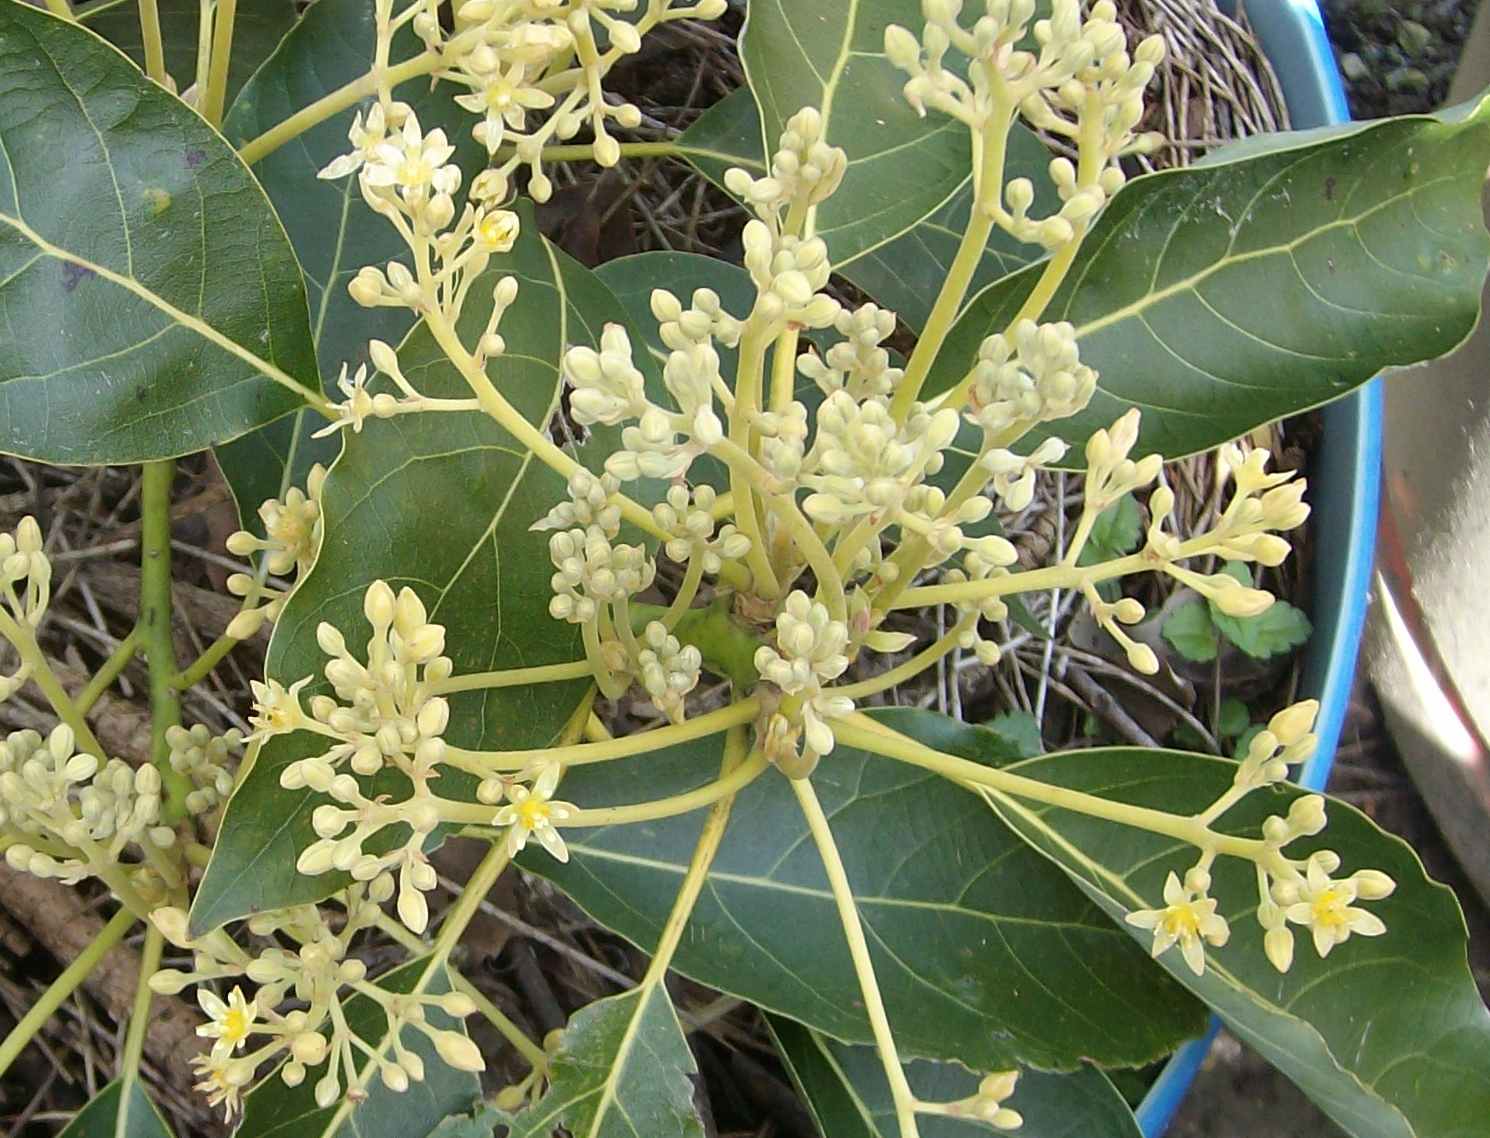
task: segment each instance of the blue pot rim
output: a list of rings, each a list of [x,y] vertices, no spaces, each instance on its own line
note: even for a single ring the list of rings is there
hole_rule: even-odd
[[[1318,750],[1297,780],[1309,789],[1322,790],[1330,772],[1349,702],[1369,595],[1379,501],[1382,399],[1379,378],[1324,411],[1324,436],[1314,456],[1312,542],[1315,557],[1312,605],[1314,631],[1305,661],[1302,690],[1320,701]],[[1293,126],[1300,129],[1348,122],[1351,116],[1317,0],[1246,0],[1246,12],[1261,45],[1279,77]],[[1145,1138],[1159,1138],[1167,1128],[1192,1083],[1221,1024],[1214,1016],[1207,1034],[1182,1046],[1165,1066],[1136,1111]]]

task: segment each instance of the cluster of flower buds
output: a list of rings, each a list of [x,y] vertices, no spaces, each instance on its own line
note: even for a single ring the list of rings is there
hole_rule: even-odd
[[[1097,372],[1081,363],[1075,329],[1067,322],[1040,324],[1028,319],[1019,321],[1008,336],[1000,332],[983,339],[970,377],[967,416],[989,439],[1002,442],[1039,423],[1073,416],[1087,406],[1096,388]]]
[[[386,55],[393,34],[410,17],[414,32],[443,62],[437,77],[463,89],[454,101],[480,118],[472,133],[492,157],[502,149],[508,153],[493,169],[505,192],[509,176],[521,166],[529,168],[528,191],[536,201],[547,201],[553,188],[543,169],[543,147],[569,140],[588,127],[594,159],[602,166],[614,166],[620,157],[619,143],[607,130],[611,122],[627,130],[641,124],[641,111],[632,104],[608,102],[602,85],[616,62],[640,50],[643,37],[660,23],[685,18],[714,19],[726,10],[725,0],[701,0],[685,5],[672,0],[650,0],[633,23],[619,16],[637,10],[639,0],[546,0],[511,4],[496,0],[467,0],[454,6],[454,25],[447,30],[422,0],[398,17],[391,16],[391,0],[378,0],[378,51]]]
[[[444,627],[429,622],[424,605],[409,587],[396,594],[384,581],[374,581],[365,592],[363,610],[372,630],[363,661],[352,656],[340,631],[324,621],[317,629],[318,644],[329,658],[323,672],[335,695],[317,694],[310,699],[308,712],[301,707],[300,692],[309,676],[286,688],[276,681],[255,682],[254,738],[302,730],[316,733],[329,740],[326,751],[288,763],[279,777],[284,789],[310,788],[334,800],[317,808],[311,820],[320,840],[303,849],[296,866],[299,872],[313,876],[336,868],[363,882],[397,873],[399,918],[414,932],[423,932],[429,916],[424,894],[436,885],[436,876],[424,853],[424,845],[440,821],[440,800],[431,789],[447,756],[443,735],[449,719],[449,703],[432,689],[452,674],[452,662],[443,655]],[[400,772],[410,787],[407,798],[394,802],[385,793],[369,799],[355,776],[372,777],[387,769]],[[378,855],[364,849],[374,834],[407,826],[401,843]]]
[[[814,382],[827,396],[842,389],[856,400],[872,396],[891,396],[904,374],[903,369],[892,367],[889,353],[882,345],[895,332],[896,318],[894,313],[868,302],[854,310],[840,310],[832,325],[844,339],[830,347],[820,359],[814,352],[803,353],[797,360],[798,372]]]
[[[852,700],[824,686],[842,675],[848,666],[849,629],[845,622],[832,619],[827,608],[798,589],[787,596],[775,620],[775,646],[763,645],[756,651],[754,662],[761,679],[779,692],[779,699],[770,701],[757,731],[765,755],[790,777],[808,777],[821,757],[833,751],[834,737],[828,721],[848,715],[855,708]]]
[[[283,499],[267,499],[257,510],[265,535],[260,537],[248,531],[239,531],[229,536],[226,544],[228,551],[242,558],[261,553],[261,573],[283,578],[307,573],[319,549],[322,531],[320,499],[327,470],[318,463],[309,470],[305,491],[297,487],[289,488]],[[235,573],[226,581],[229,592],[243,599],[244,607],[228,625],[227,634],[235,639],[246,639],[256,634],[265,622],[277,619],[289,591],[269,585],[259,575]]]
[[[458,992],[393,992],[367,979],[367,965],[350,952],[354,937],[378,921],[380,905],[390,897],[392,883],[385,878],[344,888],[333,897],[339,910],[306,905],[258,914],[246,923],[256,945],[245,948],[221,929],[192,939],[183,909],[163,906],[151,914],[152,921],[171,944],[193,955],[190,969],[159,969],[149,982],[155,992],[169,995],[213,980],[245,980],[257,987],[251,1000],[236,983],[225,1001],[206,986],[197,988],[198,1001],[208,1018],[197,1033],[213,1041],[210,1052],[192,1060],[200,1079],[197,1089],[232,1119],[243,1091],[266,1060],[282,1059],[278,1075],[288,1087],[301,1085],[312,1068],[325,1067],[313,1086],[315,1102],[326,1109],[344,1097],[359,1098],[374,1077],[399,1093],[425,1078],[425,1061],[408,1045],[410,1031],[424,1035],[442,1061],[461,1070],[478,1071],[485,1065],[475,1044],[444,1017],[464,1018],[476,1009],[470,998]],[[344,1003],[354,995],[376,1002],[388,1020],[382,1038],[364,1039],[353,1033]]]
[[[194,816],[204,815],[226,800],[233,790],[236,770],[242,754],[244,740],[241,732],[233,729],[220,736],[214,736],[205,725],[198,724],[188,728],[175,724],[167,729],[166,738],[172,770],[189,778],[193,788],[184,799],[187,813]]]
[[[28,635],[39,626],[50,599],[51,565],[44,551],[41,531],[34,517],[28,516],[22,519],[13,535],[0,532],[0,583],[4,589],[4,605],[9,617],[0,611],[0,635],[12,640],[6,625],[14,624],[18,633]],[[7,698],[25,684],[30,677],[34,666],[23,656],[15,672],[0,677],[0,702]]]
[[[1035,21],[1036,0],[984,0],[984,13],[967,29],[960,22],[964,0],[923,0],[924,27],[920,37],[894,24],[885,29],[885,50],[891,63],[909,75],[903,95],[918,114],[930,107],[963,122],[979,141],[979,153],[997,146],[1021,113],[1033,128],[1076,140],[1085,176],[1078,178],[1078,166],[1062,156],[1052,161],[1049,174],[1063,203],[1059,212],[1041,219],[1028,216],[1035,197],[1033,184],[1026,178],[1012,179],[1003,190],[1004,204],[981,185],[986,174],[980,162],[974,170],[978,202],[1012,237],[1052,249],[1070,242],[1126,180],[1117,160],[1126,154],[1154,151],[1163,140],[1159,135],[1135,133],[1144,113],[1143,93],[1165,53],[1162,37],[1149,36],[1129,56],[1126,36],[1111,0],[1098,0],[1083,20],[1080,0],[1054,0],[1049,17]],[[946,63],[947,52],[955,51],[967,59],[966,78]],[[1038,51],[1023,46],[1031,31]]]
[[[12,733],[0,745],[0,836],[6,840],[5,859],[16,870],[73,884],[93,875],[106,879],[119,872],[144,894],[156,897],[164,886],[176,885],[179,876],[171,862],[157,855],[176,844],[175,830],[160,824],[162,785],[159,771],[149,764],[136,768],[116,758],[103,763],[97,755],[77,750],[73,729],[59,724],[45,738],[30,729]],[[120,858],[133,846],[144,862],[125,865]]]
[[[1283,848],[1297,839],[1316,836],[1327,827],[1325,799],[1315,793],[1294,798],[1286,815],[1271,815],[1262,823],[1262,850],[1256,861],[1259,900],[1255,915],[1264,932],[1264,951],[1278,972],[1288,972],[1294,956],[1294,936],[1289,924],[1309,928],[1318,955],[1322,958],[1352,935],[1377,936],[1387,928],[1379,917],[1353,903],[1385,899],[1396,889],[1392,878],[1378,870],[1364,869],[1340,879],[1332,877],[1342,862],[1335,852],[1321,849],[1299,860],[1286,855]],[[1200,859],[1181,879],[1171,871],[1166,882],[1163,908],[1129,913],[1127,922],[1154,931],[1153,956],[1157,956],[1177,944],[1187,965],[1198,975],[1204,971],[1204,941],[1218,947],[1225,944],[1231,931],[1210,893],[1213,850],[1203,850]],[[1286,780],[1291,766],[1307,761],[1314,753],[1318,741],[1313,729],[1320,704],[1312,699],[1283,708],[1252,739],[1233,777],[1233,784],[1200,818],[1213,821],[1253,790]]]
[[[750,549],[749,539],[730,522],[718,527],[713,514],[718,496],[712,487],[703,485],[692,488],[676,484],[669,487],[664,501],[653,507],[653,516],[659,527],[669,535],[663,546],[667,556],[680,565],[698,565],[699,573],[718,574],[725,561],[739,561]]]

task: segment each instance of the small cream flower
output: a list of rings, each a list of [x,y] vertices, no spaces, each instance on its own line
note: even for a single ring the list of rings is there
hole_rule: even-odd
[[[1154,930],[1154,940],[1150,955],[1157,957],[1178,943],[1186,964],[1197,976],[1204,972],[1204,951],[1201,943],[1202,939],[1214,946],[1223,946],[1229,938],[1229,928],[1225,919],[1215,912],[1216,902],[1213,898],[1192,895],[1191,891],[1184,887],[1175,873],[1170,871],[1164,889],[1165,908],[1127,913],[1126,921],[1136,927]]]
[[[213,1055],[198,1055],[189,1060],[199,1080],[193,1088],[205,1095],[209,1106],[223,1105],[225,1121],[230,1122],[239,1110],[241,1090],[253,1075],[253,1065],[245,1061],[228,1061]]]
[[[197,996],[199,1004],[210,1021],[197,1027],[197,1035],[218,1040],[213,1046],[213,1054],[224,1060],[234,1051],[242,1048],[248,1036],[254,1029],[258,1011],[257,1000],[247,1002],[240,987],[235,986],[226,1002],[207,988],[198,989]]]
[[[509,802],[498,810],[493,820],[494,826],[507,828],[506,844],[509,855],[514,856],[524,848],[530,838],[536,839],[543,848],[560,862],[568,862],[568,850],[555,824],[572,816],[574,806],[548,798],[553,780],[541,776],[532,789],[521,785],[514,785],[509,792]]]
[[[1306,868],[1306,880],[1299,890],[1299,900],[1285,909],[1286,918],[1291,922],[1311,929],[1316,950],[1321,958],[1326,957],[1335,946],[1344,942],[1353,934],[1365,936],[1379,936],[1387,930],[1380,918],[1366,910],[1351,905],[1361,894],[1359,875],[1343,880],[1332,880],[1319,860],[1311,857]],[[1382,897],[1391,890],[1389,886],[1384,890],[1371,890]]]

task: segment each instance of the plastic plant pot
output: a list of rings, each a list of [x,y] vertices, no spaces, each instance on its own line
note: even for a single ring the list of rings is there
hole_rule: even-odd
[[[1381,380],[1374,380],[1351,396],[1324,409],[1324,433],[1311,461],[1313,578],[1310,610],[1314,628],[1303,665],[1302,693],[1320,700],[1317,751],[1297,780],[1309,789],[1322,789],[1330,771],[1350,697],[1369,596],[1379,502],[1382,416]],[[1246,0],[1246,12],[1264,52],[1278,74],[1293,128],[1302,129],[1346,122],[1350,118],[1343,88],[1316,0]],[[1137,1110],[1139,1123],[1147,1138],[1158,1138],[1168,1126],[1200,1067],[1221,1024],[1215,1019],[1208,1034],[1181,1047],[1164,1067]]]

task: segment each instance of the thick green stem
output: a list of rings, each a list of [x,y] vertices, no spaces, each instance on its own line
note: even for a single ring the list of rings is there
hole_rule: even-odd
[[[217,125],[221,122],[225,104],[226,88],[231,58],[237,0],[217,0],[208,77],[205,91],[203,92],[200,107],[203,116],[210,124]]]
[[[167,731],[180,723],[179,693],[174,683],[177,667],[171,628],[172,599],[171,592],[170,497],[175,468],[173,460],[161,460],[143,465],[141,499],[141,586],[139,630],[141,647],[149,667],[149,688],[151,715],[152,761],[161,773],[165,793],[161,819],[169,825],[185,816],[185,798],[191,788],[189,780],[170,766]]]
[[[37,1032],[71,994],[81,985],[97,966],[105,954],[120,941],[137,920],[128,908],[121,908],[38,999],[0,1044],[0,1076],[4,1073]]]
[[[1265,843],[1260,840],[1235,837],[1215,832],[1198,816],[1178,815],[1114,801],[984,765],[936,751],[857,712],[849,718],[834,722],[834,735],[839,742],[930,770],[970,788],[981,788],[1037,802],[1183,841],[1200,849],[1254,861],[1264,853]]]
[[[157,0],[138,0],[138,6],[146,75],[154,81],[164,85],[167,78],[165,67],[162,35]]]
[[[52,14],[70,22],[76,19],[67,0],[46,0],[46,6]]]

